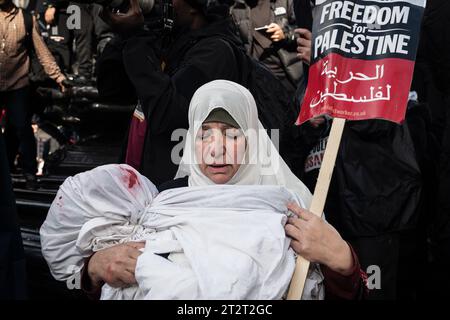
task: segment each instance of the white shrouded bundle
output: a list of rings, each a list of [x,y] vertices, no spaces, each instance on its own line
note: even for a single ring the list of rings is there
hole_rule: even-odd
[[[290,241],[285,235],[284,226],[287,219],[287,202],[302,204],[299,198],[285,188],[277,186],[241,186],[219,185],[170,189],[159,194],[156,188],[149,180],[128,165],[106,165],[67,179],[60,188],[40,231],[43,254],[55,279],[64,281],[76,276],[75,271],[83,266],[84,260],[98,250],[129,241],[146,241],[145,249],[138,259],[135,274],[138,285],[124,289],[103,286],[101,299],[281,299],[287,290],[295,265],[294,251],[289,247]],[[314,267],[310,270],[303,299],[323,299],[323,277],[318,268]]]

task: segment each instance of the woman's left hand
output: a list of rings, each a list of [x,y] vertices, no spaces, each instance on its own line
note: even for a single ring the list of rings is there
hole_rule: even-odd
[[[354,266],[353,256],[349,246],[342,238],[335,228],[322,219],[310,212],[301,208],[296,204],[289,204],[287,208],[297,216],[289,218],[285,228],[286,234],[292,238],[291,246],[295,252],[310,261],[322,264],[343,275],[350,275]]]

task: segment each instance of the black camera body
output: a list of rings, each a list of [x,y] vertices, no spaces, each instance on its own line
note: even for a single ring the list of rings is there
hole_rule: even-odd
[[[118,10],[120,10],[120,12],[126,12],[129,6],[129,0],[85,0],[83,1],[95,3],[102,5],[104,7],[109,7]],[[143,13],[146,14],[150,13],[153,9],[155,5],[155,0],[139,0],[139,5]]]
[[[174,14],[172,0],[138,0],[141,9],[145,19],[145,25],[150,29],[155,30],[162,30],[166,33],[170,33],[172,30],[174,22]],[[96,3],[116,13],[123,13],[127,12],[130,6],[129,0],[76,0],[80,3]]]

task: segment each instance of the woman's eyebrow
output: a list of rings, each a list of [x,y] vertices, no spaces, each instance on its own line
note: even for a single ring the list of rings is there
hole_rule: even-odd
[[[221,124],[219,128],[212,127],[207,124],[203,124],[201,128],[203,131],[212,130],[217,129],[215,130],[225,131],[231,129],[238,130],[240,129],[233,126],[226,124]]]
[[[228,129],[234,129],[238,130],[240,129],[233,126],[226,124],[224,124],[222,128],[223,129],[227,130]]]

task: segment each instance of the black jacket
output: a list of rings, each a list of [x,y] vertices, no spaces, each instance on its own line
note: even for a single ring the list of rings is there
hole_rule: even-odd
[[[424,16],[422,27],[421,43],[418,54],[419,58],[425,57],[426,61],[430,64],[435,80],[435,84],[439,90],[448,95],[450,95],[450,24],[449,16],[450,10],[450,1],[444,0],[431,0],[433,1],[428,1]]]
[[[171,151],[180,141],[171,141],[171,136],[174,130],[180,128],[188,128],[188,109],[191,98],[196,90],[204,84],[213,80],[224,79],[240,83],[241,73],[236,62],[233,50],[226,42],[230,42],[240,45],[240,41],[237,37],[229,18],[223,17],[218,17],[206,26],[200,29],[181,33],[164,56],[164,70],[161,66],[161,57],[158,53],[155,39],[146,33],[134,36],[126,41],[115,41],[107,45],[99,62],[98,71],[98,86],[100,94],[116,100],[132,100],[137,97],[141,103],[148,125],[140,171],[156,184],[172,179],[176,172],[178,166],[171,161]]]
[[[285,34],[286,39],[282,41],[272,43],[270,47],[266,51],[276,55],[279,59],[288,79],[295,88],[303,76],[303,70],[302,63],[297,56],[296,46],[296,38],[294,32],[295,26],[294,1],[290,0],[270,0],[271,14],[271,21],[276,23],[281,26]],[[257,27],[251,17],[251,9],[245,0],[236,0],[231,9],[231,12],[235,22],[239,29],[240,36],[243,41],[248,54],[251,54],[252,48],[254,41],[254,28]],[[284,8],[286,13],[277,15],[274,13],[280,8]]]
[[[422,187],[422,179],[416,158],[414,147],[406,124],[400,125],[382,120],[368,120],[364,121],[347,121],[342,138],[324,211],[327,219],[341,234],[347,240],[358,237],[375,236],[416,227],[418,217],[418,210]],[[330,130],[326,128],[315,130],[310,128],[309,131],[316,131],[315,135],[307,131],[303,129],[305,145],[313,146],[322,137],[328,136]],[[302,180],[313,193],[318,173],[319,167],[302,174]]]
[[[435,229],[432,237],[442,241],[446,238],[447,244],[447,260],[450,265],[450,252],[449,248],[450,240],[450,134],[450,22],[449,18],[450,12],[450,1],[442,0],[434,0],[428,2],[424,17],[421,44],[419,52],[420,56],[431,69],[431,73],[434,80],[434,84],[443,96],[443,101],[439,104],[442,117],[436,117],[433,119],[435,127],[439,127],[438,138],[442,130],[442,151],[440,157],[439,170],[438,172],[439,176],[438,215],[435,224]],[[428,102],[432,110],[438,106],[431,96]],[[439,93],[435,91],[435,96]]]

